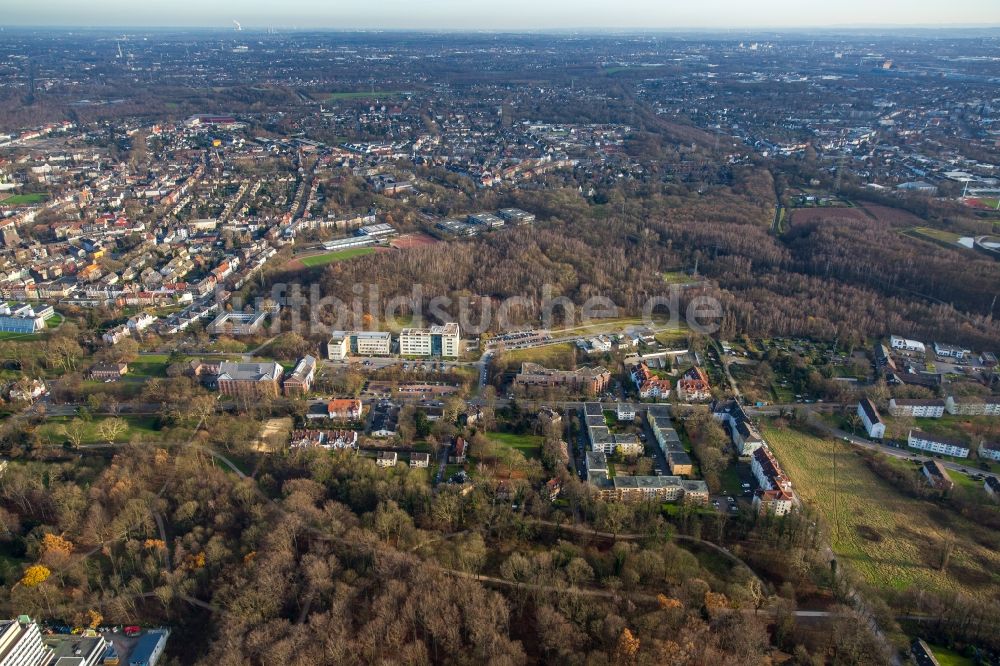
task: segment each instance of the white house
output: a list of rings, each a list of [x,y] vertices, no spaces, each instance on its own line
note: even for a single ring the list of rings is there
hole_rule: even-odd
[[[122,325],[110,329],[102,335],[103,341],[110,345],[114,345],[126,338],[130,336],[130,332],[126,325]]]
[[[884,437],[885,433],[885,426],[873,402],[868,398],[864,398],[858,403],[857,413],[865,426],[868,436],[873,439],[880,439]]]
[[[126,325],[130,332],[134,333],[143,331],[157,321],[158,318],[147,313],[143,312],[128,319]]]
[[[908,447],[931,452],[931,453],[960,458],[968,458],[970,451],[968,446],[960,442],[943,437],[939,435],[934,435],[917,430],[910,430],[908,437]]]
[[[397,452],[381,451],[377,453],[376,462],[377,466],[384,467],[393,467],[397,464],[398,456]]]

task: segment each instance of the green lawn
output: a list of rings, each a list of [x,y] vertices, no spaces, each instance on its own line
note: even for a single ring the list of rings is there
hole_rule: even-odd
[[[560,369],[568,369],[573,366],[575,359],[575,346],[569,342],[504,352],[502,357],[505,362],[518,365],[525,362],[537,363],[547,368]]]
[[[936,645],[929,645],[938,661],[941,666],[972,666],[975,662],[970,658],[964,656],[955,651],[945,647]]]
[[[492,440],[512,449],[519,451],[526,458],[540,458],[543,437],[535,435],[494,432],[487,432],[487,436]]]
[[[301,263],[307,267],[312,268],[327,265],[327,264],[370,254],[374,252],[374,248],[364,247],[362,248],[352,248],[334,252],[306,257],[300,259]]]
[[[13,195],[0,201],[3,205],[15,206],[20,205],[29,205],[42,203],[48,198],[46,194],[38,193],[34,193],[30,194],[23,194]]]
[[[129,376],[146,378],[155,377],[166,377],[166,371],[168,364],[168,356],[164,354],[157,354],[155,355],[142,355],[129,364]]]
[[[692,284],[697,282],[697,280],[686,273],[680,272],[667,272],[663,274],[663,278],[666,283],[672,285],[676,284],[677,285]]]
[[[720,479],[723,492],[729,495],[738,496],[743,493],[738,468],[735,463],[732,463],[723,469],[720,475]]]
[[[39,340],[43,337],[41,333],[34,333],[30,334],[26,333],[20,333],[8,331],[0,331],[0,340],[10,340],[31,341],[35,341]]]
[[[136,415],[126,415],[121,417],[129,425],[126,430],[114,438],[114,442],[129,442],[133,436],[139,436],[145,439],[158,439],[162,433],[155,428],[157,419],[155,416]],[[60,445],[66,441],[66,437],[61,433],[61,428],[72,420],[63,416],[49,419],[38,427],[38,434],[41,439],[52,445]],[[106,439],[100,435],[100,424],[106,419],[102,417],[97,417],[88,422],[83,422],[83,434],[81,445],[106,443]]]

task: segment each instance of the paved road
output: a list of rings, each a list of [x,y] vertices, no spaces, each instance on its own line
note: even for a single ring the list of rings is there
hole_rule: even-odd
[[[910,449],[903,449],[876,442],[854,435],[814,417],[811,417],[810,422],[833,436],[859,447],[876,451],[895,458],[925,462],[936,458],[918,453]],[[937,459],[943,466],[952,471],[959,473],[970,472],[987,476],[992,476],[1000,479],[1000,474],[980,469],[976,465],[973,460],[966,463],[957,463],[942,459]]]
[[[728,355],[724,354],[718,341],[712,338],[710,340],[721,366],[722,366],[731,390],[736,399],[742,402],[742,395],[730,371]]]

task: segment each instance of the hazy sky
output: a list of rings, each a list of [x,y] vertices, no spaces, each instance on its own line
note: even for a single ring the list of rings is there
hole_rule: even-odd
[[[520,0],[257,0],[65,0],[12,0],[0,15],[0,25],[103,26],[229,26],[234,18],[246,27],[351,28],[541,29],[552,28],[738,28],[876,25],[953,25],[1000,26],[1000,0]]]

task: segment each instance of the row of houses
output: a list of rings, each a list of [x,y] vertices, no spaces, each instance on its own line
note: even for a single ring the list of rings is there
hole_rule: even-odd
[[[693,462],[690,456],[685,450],[671,419],[669,405],[650,405],[647,411],[647,420],[656,441],[666,460],[670,473],[677,476],[689,476],[693,474]]]
[[[707,504],[709,500],[709,491],[705,481],[684,479],[678,476],[610,476],[606,455],[599,451],[588,451],[586,457],[588,481],[598,490],[602,498],[607,501],[638,502],[645,501],[678,502],[697,504]]]
[[[911,416],[921,418],[941,418],[946,413],[950,415],[975,416],[1000,416],[1000,398],[994,397],[984,398],[976,396],[950,396],[945,399],[891,399],[889,403],[889,412],[894,416]]]
[[[604,366],[583,366],[575,370],[562,370],[550,369],[535,363],[526,362],[521,365],[521,371],[515,376],[514,386],[525,388],[563,388],[574,392],[593,396],[606,390],[611,380],[611,374]]]
[[[612,433],[606,422],[602,403],[588,402],[583,405],[582,413],[583,419],[591,449],[609,455],[617,452],[626,457],[640,455],[643,451],[643,446],[636,434]],[[634,409],[631,416],[634,420]],[[623,413],[620,409],[618,414]]]
[[[641,399],[661,399],[668,396],[672,387],[669,379],[660,378],[651,371],[648,365],[644,360],[631,368],[631,377]]]
[[[357,431],[351,430],[298,429],[292,432],[290,443],[290,448],[322,448],[328,450],[357,449],[359,437]]]
[[[158,318],[145,312],[143,312],[129,318],[124,324],[112,328],[103,334],[102,338],[108,345],[114,345],[127,338],[140,335],[144,331],[156,322]]]
[[[931,453],[966,459],[970,455],[971,447],[963,441],[938,434],[911,429],[908,433],[907,442],[909,447]],[[938,400],[894,400],[890,400],[890,411],[894,416],[907,415],[930,418],[940,418],[946,410],[948,402]],[[869,398],[864,398],[858,404],[857,413],[869,437],[873,439],[882,439],[885,435],[885,425],[875,405]],[[988,458],[1000,460],[1000,443],[989,443],[983,442],[980,446],[981,455]]]
[[[755,449],[751,457],[751,469],[759,485],[759,490],[755,493],[753,502],[758,511],[772,513],[779,516],[789,513],[794,507],[795,499],[791,481],[784,473],[768,447],[764,446]]]
[[[677,381],[675,387],[672,387],[670,379],[659,377],[652,372],[644,360],[632,367],[630,374],[641,399],[660,399],[665,398],[669,395],[671,388],[676,388],[676,394],[679,400],[685,402],[696,402],[711,400],[711,386],[707,375],[702,368],[695,366],[686,371]]]
[[[399,454],[395,451],[379,451],[376,455],[375,461],[377,466],[382,467],[395,467],[399,461]],[[430,454],[423,452],[411,452],[409,455],[409,466],[412,468],[428,468],[430,464]]]
[[[939,342],[933,342],[933,349],[936,356],[943,358],[953,358],[958,360],[962,360],[972,356],[972,351],[962,347]],[[926,354],[926,345],[921,342],[892,335],[890,338],[890,346],[896,350],[914,353]]]
[[[714,417],[725,425],[732,439],[735,449],[740,457],[745,457],[751,456],[758,449],[767,444],[739,402],[734,399],[711,406]]]

